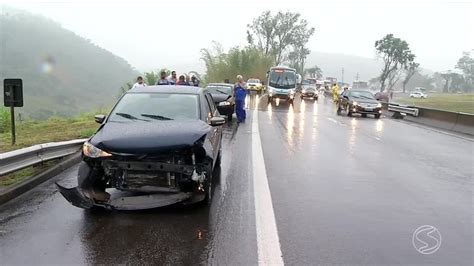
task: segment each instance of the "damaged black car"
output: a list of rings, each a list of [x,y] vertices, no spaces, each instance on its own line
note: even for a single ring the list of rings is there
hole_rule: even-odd
[[[78,169],[78,187],[66,188],[58,184],[59,191],[72,205],[87,209],[95,207],[122,210],[150,209],[178,203],[210,202],[212,194],[212,171],[220,164],[221,150],[222,128],[226,121],[219,114],[209,92],[200,88],[185,86],[150,86],[133,89],[124,94],[108,116],[98,115],[94,118],[101,125],[96,133],[83,145],[82,152],[83,160]]]

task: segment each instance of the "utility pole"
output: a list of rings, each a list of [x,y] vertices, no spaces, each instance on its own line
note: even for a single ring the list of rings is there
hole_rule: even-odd
[[[359,81],[359,73],[357,71],[356,77],[356,81]]]
[[[342,68],[342,77],[341,82],[344,83],[344,68]]]

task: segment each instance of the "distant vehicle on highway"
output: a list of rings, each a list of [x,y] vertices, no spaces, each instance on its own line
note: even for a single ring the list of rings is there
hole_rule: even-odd
[[[233,97],[233,93],[234,87],[232,84],[224,83],[211,83],[205,88],[210,92],[220,114],[227,116],[228,121],[232,121],[235,110],[235,102]]]
[[[372,114],[376,119],[380,118],[382,111],[382,105],[375,98],[372,93],[366,90],[358,90],[354,89],[352,90],[348,90],[342,93],[341,98],[338,104],[338,116],[343,109],[347,112],[347,116],[351,116],[355,113],[360,113],[364,118],[368,114]]]
[[[358,81],[353,81],[352,88],[355,89],[367,89],[367,90],[369,89],[368,82],[364,81],[362,81],[356,80]]]
[[[300,76],[297,74],[295,69],[287,67],[281,66],[271,67],[268,73],[268,80],[267,84],[269,99],[268,103],[270,103],[277,98],[286,100],[292,103],[296,94],[297,86],[300,81]]]
[[[307,98],[318,100],[318,92],[316,86],[316,80],[315,80],[305,79],[307,80],[303,80],[301,86],[302,86],[301,97],[302,99]]]
[[[414,98],[425,99],[429,96],[428,95],[420,91],[414,91],[416,92],[412,92],[410,95],[410,98]]]
[[[260,93],[261,92],[264,90],[264,87],[260,79],[252,78],[247,80],[247,88],[252,91],[256,91]]]
[[[94,118],[101,125],[96,133],[83,145],[82,152],[83,160],[79,166],[77,187],[67,188],[57,185],[61,194],[74,206],[87,209],[94,207],[123,210],[149,209],[174,204],[180,202],[190,203],[200,201],[210,202],[212,190],[212,173],[214,168],[220,164],[222,129],[225,119],[219,115],[210,93],[206,89],[184,86],[151,86],[132,89],[123,95],[108,116],[98,115]],[[114,188],[113,192],[105,188]]]

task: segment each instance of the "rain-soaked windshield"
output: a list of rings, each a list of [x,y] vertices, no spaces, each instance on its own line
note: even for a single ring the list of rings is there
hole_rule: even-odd
[[[199,110],[198,95],[182,94],[152,93],[129,93],[123,97],[114,109],[110,116],[109,121],[122,121],[138,120],[145,121],[168,120],[192,120],[199,119]]]
[[[272,88],[287,89],[291,89],[296,87],[296,74],[294,71],[286,70],[273,70],[275,71],[270,71],[269,78],[269,86],[274,87]]]
[[[350,91],[350,96],[355,98],[366,99],[371,99],[375,100],[374,96],[371,92],[367,91]]]

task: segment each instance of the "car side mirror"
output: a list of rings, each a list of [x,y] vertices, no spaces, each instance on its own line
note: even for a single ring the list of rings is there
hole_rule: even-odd
[[[220,126],[225,124],[226,123],[226,119],[222,117],[218,116],[214,117],[212,117],[210,121],[210,125],[214,127],[216,126]]]
[[[96,122],[100,124],[102,124],[105,120],[106,116],[104,115],[95,115],[94,117]]]

